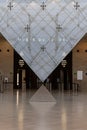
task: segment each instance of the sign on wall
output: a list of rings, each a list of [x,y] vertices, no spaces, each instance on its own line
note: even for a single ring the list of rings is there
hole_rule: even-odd
[[[77,73],[77,80],[83,80],[83,71],[78,70]]]

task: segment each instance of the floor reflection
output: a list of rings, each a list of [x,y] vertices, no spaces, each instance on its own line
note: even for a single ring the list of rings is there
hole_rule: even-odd
[[[60,93],[56,91],[57,92],[52,92],[52,93],[56,99],[57,102],[29,102],[29,101],[34,93],[33,91],[20,91],[16,90],[14,91],[5,91],[4,93],[0,93],[0,129],[3,130],[79,130],[86,130],[87,128],[87,94],[85,93],[68,93],[66,92]]]

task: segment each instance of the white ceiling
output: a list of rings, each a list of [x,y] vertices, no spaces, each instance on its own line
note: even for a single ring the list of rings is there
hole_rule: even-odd
[[[87,31],[87,0],[57,0],[11,0],[0,0],[0,31],[18,53],[19,53],[29,66],[41,80],[42,81],[44,81],[52,72],[59,64],[63,59],[72,49],[79,41],[84,35]],[[24,29],[28,26],[28,30]],[[7,7],[11,4],[12,7]],[[77,9],[76,6],[76,2],[77,4]],[[44,7],[41,6],[44,5]]]

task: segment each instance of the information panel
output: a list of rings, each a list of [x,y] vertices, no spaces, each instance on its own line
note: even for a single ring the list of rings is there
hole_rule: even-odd
[[[83,71],[78,70],[77,73],[77,80],[83,80]]]

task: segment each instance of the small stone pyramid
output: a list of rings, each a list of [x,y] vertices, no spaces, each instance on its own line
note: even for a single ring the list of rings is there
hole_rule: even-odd
[[[56,102],[55,98],[52,96],[52,95],[44,85],[42,85],[31,98],[30,101],[31,102]]]

